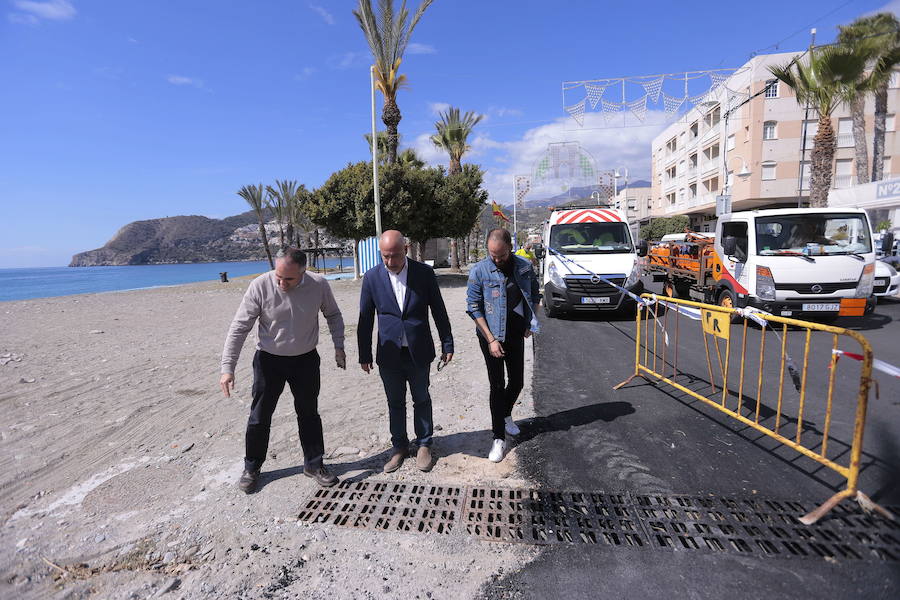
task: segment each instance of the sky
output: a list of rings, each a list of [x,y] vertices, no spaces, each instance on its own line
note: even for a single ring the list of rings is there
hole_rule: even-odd
[[[248,210],[236,191],[244,185],[291,178],[315,189],[334,171],[370,156],[362,135],[371,129],[368,47],[352,12],[358,0],[0,0],[0,183],[0,268],[66,265],[74,253],[103,246],[125,223],[188,213],[220,218]],[[665,126],[663,112],[652,109],[643,121],[625,119],[625,127],[608,124],[600,112],[589,110],[582,128],[564,110],[562,82],[739,67],[755,53],[797,51],[809,46],[809,28],[817,27],[817,44],[834,40],[837,26],[874,11],[900,11],[900,0],[756,0],[752,3],[650,0],[637,4],[594,0],[435,0],[415,30],[401,68],[410,85],[399,93],[401,148],[411,146],[431,164],[446,164],[446,157],[428,142],[439,112],[451,105],[486,115],[471,138],[472,149],[462,161],[481,164],[492,200],[511,205],[513,176],[528,173],[552,142],[579,141],[603,169],[627,168],[631,179],[650,178],[650,141]]]

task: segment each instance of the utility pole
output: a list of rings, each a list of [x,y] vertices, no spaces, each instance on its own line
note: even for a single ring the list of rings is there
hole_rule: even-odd
[[[805,109],[801,140],[801,158],[799,170],[799,175],[797,205],[799,209],[802,205],[802,201],[803,181],[807,134],[809,114],[809,100],[807,99]],[[812,53],[814,49],[816,32],[816,28],[811,28],[811,40],[809,48],[810,59],[812,59]]]
[[[372,153],[374,196],[374,204],[376,235],[380,237],[382,230],[378,176],[377,132],[376,129],[376,105],[375,82],[375,67],[373,64],[370,68],[371,98],[372,134]]]

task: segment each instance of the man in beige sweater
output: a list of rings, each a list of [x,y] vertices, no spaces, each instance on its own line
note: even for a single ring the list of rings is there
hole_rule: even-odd
[[[289,248],[279,253],[274,270],[257,277],[249,286],[229,328],[222,355],[220,386],[225,396],[229,398],[234,386],[234,371],[243,343],[255,323],[259,321],[257,350],[253,360],[254,380],[252,390],[252,403],[246,431],[245,469],[239,481],[239,489],[249,494],[256,490],[262,465],[267,453],[272,416],[286,383],[290,386],[298,421],[299,436],[304,455],[304,474],[324,486],[335,485],[338,480],[323,464],[324,446],[322,424],[317,407],[320,388],[320,360],[317,350],[319,327],[318,314],[320,310],[325,316],[335,349],[335,360],[339,368],[346,369],[343,319],[327,280],[320,275],[306,272],[306,255],[299,249]]]

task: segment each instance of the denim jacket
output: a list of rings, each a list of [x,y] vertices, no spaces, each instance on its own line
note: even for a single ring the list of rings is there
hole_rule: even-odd
[[[469,275],[467,293],[467,313],[474,319],[481,317],[485,318],[490,331],[499,341],[505,341],[506,333],[506,295],[505,276],[489,257],[472,266]],[[533,312],[534,303],[538,301],[539,285],[531,262],[519,256],[511,255],[509,259],[514,261],[514,278],[524,297],[525,317],[531,324],[530,330],[536,334],[539,330],[538,322]]]

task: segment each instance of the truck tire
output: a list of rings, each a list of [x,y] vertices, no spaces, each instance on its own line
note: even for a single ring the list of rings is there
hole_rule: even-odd
[[[717,300],[717,304],[722,307],[727,308],[736,308],[735,296],[731,290],[727,288],[723,288],[719,293]]]

